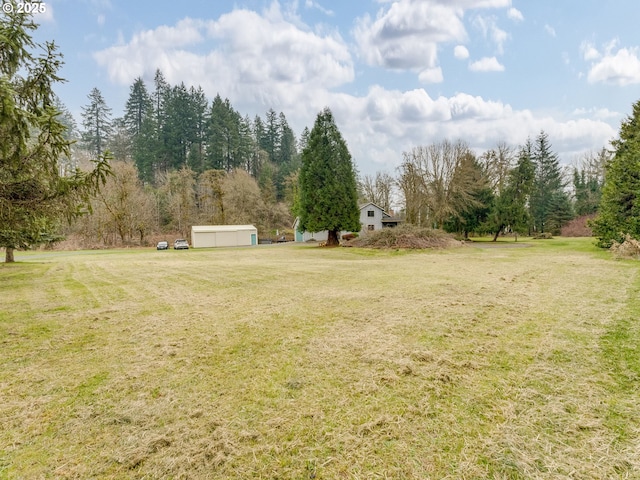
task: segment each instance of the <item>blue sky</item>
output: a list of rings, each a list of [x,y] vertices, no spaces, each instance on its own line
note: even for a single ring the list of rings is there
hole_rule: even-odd
[[[57,42],[66,62],[61,74],[69,81],[57,89],[61,98],[80,124],[80,113],[93,86],[101,90],[114,115],[120,117],[134,79],[141,76],[151,89],[154,72],[160,67],[169,83],[202,86],[210,100],[218,93],[243,114],[263,116],[269,108],[284,112],[297,136],[305,126],[312,127],[316,114],[326,106],[331,108],[361,173],[369,175],[382,170],[393,174],[405,151],[445,139],[464,139],[479,153],[503,141],[517,147],[544,129],[563,163],[569,164],[609,144],[640,95],[640,38],[637,33],[640,4],[635,0],[403,0],[349,1],[315,0],[281,1],[262,0],[210,1],[48,0],[36,38]]]

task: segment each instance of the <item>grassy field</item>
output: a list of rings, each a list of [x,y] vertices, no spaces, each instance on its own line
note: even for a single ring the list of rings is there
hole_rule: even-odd
[[[614,260],[585,239],[528,241],[530,247],[468,246],[446,251],[412,252],[328,249],[292,244],[233,249],[176,251],[17,252],[18,263],[0,266],[0,478],[191,479],[595,479],[640,478],[640,263]]]

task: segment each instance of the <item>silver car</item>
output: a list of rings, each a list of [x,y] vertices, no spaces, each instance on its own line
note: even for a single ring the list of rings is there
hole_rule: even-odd
[[[174,248],[175,250],[184,249],[189,249],[189,245],[187,241],[183,239],[177,239],[179,240],[175,240],[173,249]]]

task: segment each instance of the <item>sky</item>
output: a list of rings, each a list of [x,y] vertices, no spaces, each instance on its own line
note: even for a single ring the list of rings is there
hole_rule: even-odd
[[[588,154],[609,146],[640,96],[640,38],[637,27],[640,10],[639,0],[298,0],[153,0],[46,0],[46,11],[36,17],[40,25],[35,35],[37,41],[54,40],[66,61],[60,75],[68,81],[55,90],[81,126],[81,111],[92,88],[99,88],[115,117],[121,116],[133,81],[140,76],[152,91],[154,72],[160,68],[170,85],[202,86],[210,101],[218,93],[243,115],[264,117],[269,108],[284,113],[296,136],[313,124],[320,110],[329,106],[361,174],[395,173],[405,151],[445,140],[465,140],[478,155],[502,142],[517,147],[544,131],[563,164],[573,164]]]

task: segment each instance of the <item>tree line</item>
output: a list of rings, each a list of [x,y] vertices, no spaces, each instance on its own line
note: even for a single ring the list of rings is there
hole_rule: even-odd
[[[532,234],[548,232],[558,234],[563,226],[577,215],[588,215],[596,212],[604,179],[604,169],[610,155],[605,149],[594,155],[587,155],[580,164],[574,167],[572,184],[552,148],[547,134],[543,131],[533,140],[529,139],[518,149],[502,143],[476,157],[464,141],[451,142],[447,140],[429,145],[415,147],[403,154],[403,160],[398,170],[397,184],[403,197],[405,218],[409,223],[460,233],[466,237],[472,232],[484,234],[491,233],[495,239],[504,231]]]
[[[233,107],[229,99],[223,99],[218,93],[210,103],[201,87],[187,87],[182,83],[170,86],[161,71],[157,69],[151,92],[141,78],[134,79],[122,118],[112,118],[111,111],[99,89],[95,88],[88,95],[89,102],[82,110],[82,129],[77,136],[83,149],[98,157],[108,148],[117,160],[130,160],[135,164],[140,179],[146,184],[157,185],[167,172],[188,168],[199,174],[208,170],[220,170],[228,173],[238,169],[244,170],[264,185],[268,184],[279,201],[283,200],[286,178],[299,168],[299,152],[305,145],[299,144],[284,114],[268,109],[264,119],[257,114],[252,121],[247,115],[243,116]],[[302,143],[308,134],[306,129],[301,136]]]

